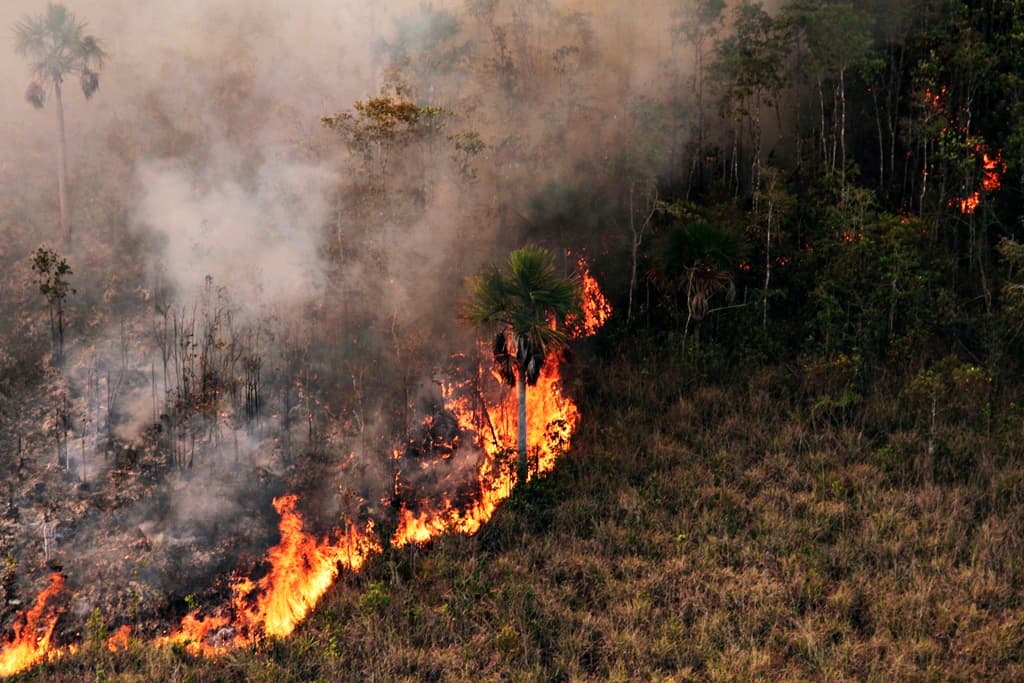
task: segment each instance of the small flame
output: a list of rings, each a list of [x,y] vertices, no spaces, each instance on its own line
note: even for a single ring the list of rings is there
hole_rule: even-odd
[[[63,576],[57,572],[50,575],[50,585],[39,594],[33,607],[18,618],[19,622],[23,617],[23,622],[15,625],[13,638],[5,640],[0,651],[0,676],[7,677],[38,663],[51,653],[50,643],[60,612],[59,608],[48,604],[50,599],[63,589]]]
[[[582,316],[569,315],[566,320],[566,325],[570,330],[573,338],[580,338],[593,335],[604,325],[611,316],[612,308],[590,272],[585,259],[581,257],[576,263],[581,277],[582,301]]]
[[[127,650],[128,646],[128,640],[132,628],[128,625],[123,625],[109,637],[106,644],[108,650],[115,653],[119,651]]]
[[[991,192],[1000,189],[1001,185],[1001,175],[1006,169],[1006,165],[1002,160],[1002,156],[1001,152],[997,152],[994,156],[990,156],[986,151],[983,155],[983,164],[984,174],[981,182],[983,190]]]
[[[958,207],[962,214],[967,215],[974,214],[981,202],[982,195],[980,191],[992,192],[1001,188],[1001,176],[1006,170],[1006,165],[1002,158],[1001,150],[992,155],[985,151],[982,145],[977,144],[974,151],[982,153],[982,169],[983,173],[980,185],[982,190],[976,190],[965,198],[955,198],[949,201],[949,205]]]

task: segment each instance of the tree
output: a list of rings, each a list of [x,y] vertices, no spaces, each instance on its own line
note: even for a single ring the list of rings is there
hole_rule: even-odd
[[[33,254],[32,269],[37,275],[37,283],[41,292],[46,298],[49,307],[51,332],[53,348],[53,365],[59,366],[63,365],[64,343],[64,303],[69,294],[73,294],[77,291],[70,286],[67,277],[73,273],[67,261],[54,251],[41,247]]]
[[[722,30],[724,23],[725,0],[682,0],[673,11],[673,23],[671,29],[674,41],[687,43],[693,47],[694,68],[691,85],[692,92],[696,95],[697,116],[695,148],[688,183],[688,189],[693,183],[694,171],[698,173],[697,184],[703,190],[706,161],[705,154],[707,143],[707,126],[704,97],[705,63],[707,42],[713,38]]]
[[[738,194],[742,181],[739,170],[739,154],[743,118],[749,118],[752,149],[750,184],[755,200],[760,181],[763,125],[761,117],[764,106],[777,107],[779,93],[786,84],[783,58],[786,52],[785,37],[776,22],[759,1],[744,0],[735,8],[734,33],[716,45],[716,60],[710,70],[721,96],[720,104],[722,113],[733,120],[733,127],[731,172]]]
[[[88,100],[100,86],[98,72],[106,55],[95,36],[85,34],[86,24],[60,4],[49,4],[45,15],[24,17],[14,25],[15,51],[31,60],[30,68],[33,78],[25,93],[26,100],[38,109],[43,108],[48,91],[52,88],[56,103],[58,146],[58,186],[61,229],[70,245],[72,235],[68,202],[66,144],[62,91],[64,80],[71,75],[78,75],[83,93]]]
[[[560,327],[565,315],[578,310],[580,295],[579,281],[558,273],[553,253],[543,248],[531,246],[510,252],[505,272],[492,263],[470,281],[470,298],[465,306],[464,319],[488,332],[496,331],[493,346],[496,365],[509,386],[518,386],[518,483],[527,479],[526,385],[535,385],[546,358],[563,346],[567,340],[566,332]]]

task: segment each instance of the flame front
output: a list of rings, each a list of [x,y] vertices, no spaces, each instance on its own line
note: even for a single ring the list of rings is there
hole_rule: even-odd
[[[325,539],[319,542],[303,530],[302,516],[295,510],[297,499],[296,495],[287,495],[273,500],[274,508],[281,516],[280,524],[281,542],[267,553],[272,569],[255,585],[247,578],[235,584],[236,605],[257,590],[257,599],[255,609],[243,610],[248,631],[259,625],[267,635],[284,636],[289,635],[332,584],[337,575],[340,565],[354,571],[360,568],[369,554],[378,548],[369,528],[362,532],[353,526],[333,543]]]
[[[287,637],[311,610],[336,579],[340,566],[357,572],[370,554],[381,550],[371,522],[361,529],[354,526],[321,541],[304,530],[303,518],[297,510],[298,497],[293,494],[273,499],[273,505],[279,516],[280,541],[267,554],[268,571],[261,579],[239,578],[232,583],[232,601],[212,614],[200,615],[197,610],[184,616],[177,631],[156,640],[156,645],[176,644],[200,654],[216,655],[266,636]],[[416,514],[404,507],[399,512],[398,526],[390,542],[396,546],[425,542],[448,530],[471,535],[490,519],[500,502],[509,496],[517,480],[512,461],[518,418],[516,393],[505,389],[495,405],[484,405],[480,392],[476,401],[449,384],[443,388],[446,408],[456,417],[461,431],[476,434],[482,457],[476,474],[479,493],[473,504],[460,508],[446,498]],[[576,404],[563,393],[559,358],[549,358],[535,385],[527,391],[527,437],[533,459],[532,470],[538,475],[548,474],[567,447],[581,417]],[[0,652],[0,677],[17,673],[47,658],[77,651],[75,645],[59,651],[50,642],[60,611],[49,602],[63,587],[63,576],[53,573],[50,586],[44,590]],[[575,337],[593,334],[608,318],[612,310],[581,258],[579,263],[583,293],[582,317],[565,321]],[[127,648],[130,628],[124,625],[108,639],[106,646],[113,653]]]
[[[178,643],[205,654],[215,654],[266,635],[282,637],[289,635],[308,613],[332,584],[342,566],[354,571],[360,568],[370,553],[380,548],[369,524],[364,531],[352,526],[347,533],[338,533],[335,540],[319,540],[303,530],[303,518],[296,508],[297,496],[293,494],[273,499],[273,506],[281,517],[279,524],[281,538],[278,544],[268,551],[267,560],[271,568],[258,582],[244,577],[233,583],[232,618],[219,614],[202,617],[190,613],[183,618],[180,630],[160,641],[164,643]]]
[[[9,676],[39,663],[51,652],[51,638],[59,616],[57,607],[49,604],[51,598],[63,589],[63,576],[57,572],[50,575],[50,585],[39,594],[33,607],[22,615],[14,629],[14,637],[4,641],[0,655],[0,676]]]
[[[485,453],[477,474],[480,496],[475,504],[465,509],[456,509],[447,498],[437,506],[417,514],[406,508],[400,509],[399,524],[392,541],[396,546],[424,542],[448,530],[471,535],[490,519],[500,502],[508,497],[516,481],[512,458],[517,436],[518,416],[516,392],[506,390],[498,403],[477,410],[475,403],[451,384],[444,386],[445,407],[457,418],[461,430],[478,434],[477,443]],[[546,474],[553,469],[558,458],[567,448],[580,419],[579,407],[564,393],[560,369],[560,358],[552,358],[543,366],[536,385],[527,389],[527,442],[534,460],[532,467],[537,476]],[[582,292],[581,315],[567,318],[566,324],[574,338],[593,335],[610,317],[612,310],[583,258],[578,261]]]

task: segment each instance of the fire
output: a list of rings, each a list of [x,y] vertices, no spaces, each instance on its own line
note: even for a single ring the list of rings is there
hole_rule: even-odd
[[[597,282],[591,275],[585,260],[581,257],[576,263],[581,277],[582,299],[582,317],[572,316],[567,317],[566,323],[574,338],[579,338],[593,335],[606,323],[612,312],[611,306],[602,292]]]
[[[345,533],[337,532],[335,540],[325,539],[319,541],[303,530],[303,518],[296,509],[297,495],[286,495],[273,500],[274,508],[281,517],[279,524],[281,538],[278,544],[268,551],[267,560],[271,569],[258,582],[246,577],[236,580],[232,585],[234,596],[232,602],[233,619],[223,615],[211,615],[201,618],[191,613],[184,617],[179,631],[163,639],[164,643],[180,643],[205,654],[215,654],[257,638],[261,635],[286,636],[300,623],[332,584],[342,566],[354,571],[359,569],[371,553],[380,548],[370,525],[364,531],[353,526]]]
[[[462,431],[477,433],[477,442],[485,455],[476,474],[481,497],[469,508],[458,510],[446,499],[437,507],[416,514],[404,507],[400,510],[398,527],[391,542],[396,546],[425,542],[447,530],[471,535],[491,518],[500,503],[509,496],[517,478],[513,464],[517,437],[518,409],[516,391],[506,389],[496,404],[477,409],[477,402],[467,398],[464,388],[449,384],[443,387],[445,406],[456,418]],[[567,447],[580,419],[579,408],[564,393],[558,358],[550,358],[542,368],[537,384],[527,389],[527,442],[535,461],[531,466],[538,476],[549,473]],[[575,337],[594,334],[610,317],[612,310],[583,258],[578,261],[582,290],[582,316],[567,319],[566,323]],[[501,378],[494,377],[496,384],[501,385]]]
[[[275,498],[272,503],[279,516],[280,542],[267,552],[268,572],[258,580],[242,576],[231,583],[232,600],[212,614],[199,615],[199,609],[184,616],[177,631],[156,641],[158,645],[176,644],[203,655],[217,655],[265,636],[287,637],[306,616],[333,583],[342,567],[358,572],[370,554],[381,550],[371,522],[361,529],[354,525],[320,540],[304,530],[304,521],[297,509],[298,497],[293,494]],[[474,533],[491,518],[500,502],[509,496],[516,482],[514,462],[518,415],[517,394],[496,380],[491,393],[502,392],[494,405],[484,405],[481,389],[471,392],[451,384],[442,387],[446,409],[455,416],[461,431],[474,434],[482,455],[476,474],[479,495],[473,504],[460,508],[447,498],[417,513],[402,507],[392,545],[421,544],[444,532]],[[581,416],[576,404],[564,394],[558,356],[547,359],[536,384],[527,390],[527,435],[532,460],[531,469],[538,476],[549,473],[567,447]],[[0,650],[0,676],[12,675],[45,659],[77,652],[76,645],[57,650],[50,645],[60,610],[48,602],[63,588],[63,576],[53,573],[50,583]],[[583,314],[579,320],[565,320],[576,337],[592,334],[609,318],[612,310],[582,258],[579,262],[583,292]],[[127,649],[131,627],[123,626],[105,642],[111,653]]]
[[[48,604],[51,598],[63,589],[63,576],[57,572],[50,575],[50,585],[39,594],[33,607],[19,617],[19,622],[23,617],[23,622],[15,625],[13,638],[5,641],[0,652],[0,676],[6,677],[39,663],[50,653],[50,641],[60,613],[59,608]]]
[[[109,651],[116,652],[128,649],[128,641],[131,631],[131,627],[127,625],[122,625],[119,629],[112,634],[108,639],[106,645]]]
[[[249,631],[258,624],[267,635],[284,636],[289,635],[332,584],[337,575],[340,565],[354,571],[360,568],[370,553],[378,548],[370,527],[364,532],[353,526],[333,542],[326,539],[319,542],[304,531],[302,517],[295,509],[298,496],[288,495],[273,500],[274,508],[281,516],[280,524],[281,542],[267,553],[272,570],[254,585],[247,578],[235,584],[236,602],[248,597],[255,590],[259,591],[255,609],[244,611]]]
[[[1002,155],[1000,151],[994,156],[990,156],[986,151],[983,155],[983,164],[984,174],[981,183],[984,190],[989,192],[997,190],[1001,187],[1001,173],[1005,172],[1006,166],[1002,159]]]
[[[981,191],[992,192],[1001,188],[1001,177],[1006,169],[1006,165],[1003,161],[1001,150],[993,155],[983,149],[983,145],[979,144],[975,146],[975,151],[982,153],[982,169],[981,190],[976,190],[969,196],[965,198],[955,198],[949,201],[950,206],[957,206],[962,214],[969,215],[974,213],[980,204],[982,196]]]

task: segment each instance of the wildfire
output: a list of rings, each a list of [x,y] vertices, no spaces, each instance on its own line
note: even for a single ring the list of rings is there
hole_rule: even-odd
[[[992,192],[1001,188],[1001,177],[1006,169],[1006,165],[1002,158],[1001,150],[992,155],[983,150],[983,146],[979,144],[975,146],[975,151],[981,153],[982,167],[981,190],[976,190],[966,198],[955,198],[949,201],[951,206],[957,206],[962,214],[968,215],[973,214],[981,203],[981,191]]]
[[[242,576],[231,583],[232,600],[212,614],[200,615],[199,609],[184,616],[177,631],[157,640],[157,644],[176,644],[205,655],[217,655],[265,636],[287,636],[303,620],[335,580],[341,567],[357,572],[370,554],[381,550],[371,522],[363,528],[353,526],[319,540],[305,530],[296,495],[284,495],[272,501],[279,516],[280,542],[267,552],[268,572],[258,580]],[[393,545],[419,544],[449,530],[471,535],[490,519],[499,504],[510,494],[517,478],[512,462],[517,435],[518,407],[516,394],[497,380],[491,393],[502,392],[493,404],[484,405],[480,390],[466,391],[471,384],[442,386],[445,408],[456,418],[460,430],[474,435],[482,454],[476,475],[479,494],[471,505],[459,507],[447,498],[416,513],[404,507],[399,511],[398,527],[391,540]],[[527,391],[527,438],[532,456],[531,469],[539,476],[550,472],[567,447],[581,417],[576,404],[564,394],[558,357],[551,357],[542,369],[536,384]],[[60,611],[49,603],[64,585],[61,574],[52,574],[50,583],[0,650],[0,677],[14,674],[48,658],[76,652],[78,647],[52,648],[51,639]],[[584,300],[580,318],[565,321],[575,337],[593,334],[610,316],[611,308],[583,261],[579,261]],[[131,629],[124,625],[105,642],[111,652],[126,650]]]
[[[128,649],[128,641],[131,631],[131,627],[127,625],[123,625],[108,638],[106,645],[109,651],[116,652]]]
[[[345,533],[338,533],[335,540],[318,540],[303,530],[303,518],[296,510],[297,496],[288,495],[273,499],[273,506],[281,517],[279,524],[281,538],[278,544],[268,551],[267,560],[271,570],[257,582],[245,577],[233,582],[232,619],[223,615],[211,615],[200,618],[194,614],[184,616],[179,631],[165,638],[161,642],[182,644],[205,654],[215,654],[233,646],[241,645],[262,635],[285,636],[292,632],[332,584],[342,565],[354,571],[360,568],[369,554],[380,548],[370,526],[363,530],[352,527]]]
[[[607,322],[612,312],[611,306],[603,294],[597,282],[591,275],[585,259],[581,257],[577,262],[577,267],[581,277],[582,299],[582,317],[570,315],[566,318],[566,325],[575,339],[592,335]]]
[[[4,641],[0,655],[0,676],[10,676],[42,661],[50,652],[50,641],[60,613],[58,608],[49,604],[50,599],[63,589],[63,577],[58,572],[50,575],[50,585],[39,594],[33,607],[22,615],[14,629],[14,637]]]
[[[464,509],[457,509],[446,498],[439,506],[416,514],[406,508],[400,509],[399,524],[392,541],[397,546],[424,542],[448,530],[471,535],[490,519],[500,502],[509,497],[517,477],[511,462],[517,437],[518,409],[516,392],[506,390],[496,403],[477,410],[478,401],[469,399],[464,388],[449,384],[443,387],[445,407],[457,418],[461,430],[477,434],[477,443],[485,453],[476,475],[480,496],[476,504]],[[575,403],[564,394],[558,358],[552,358],[543,366],[536,385],[527,390],[527,442],[534,460],[531,467],[538,476],[552,471],[559,455],[565,451],[580,419],[580,413]],[[610,317],[612,309],[582,257],[577,263],[581,277],[582,295],[582,315],[569,317],[565,322],[574,337],[593,335]],[[502,385],[501,377],[495,377],[496,384]]]

